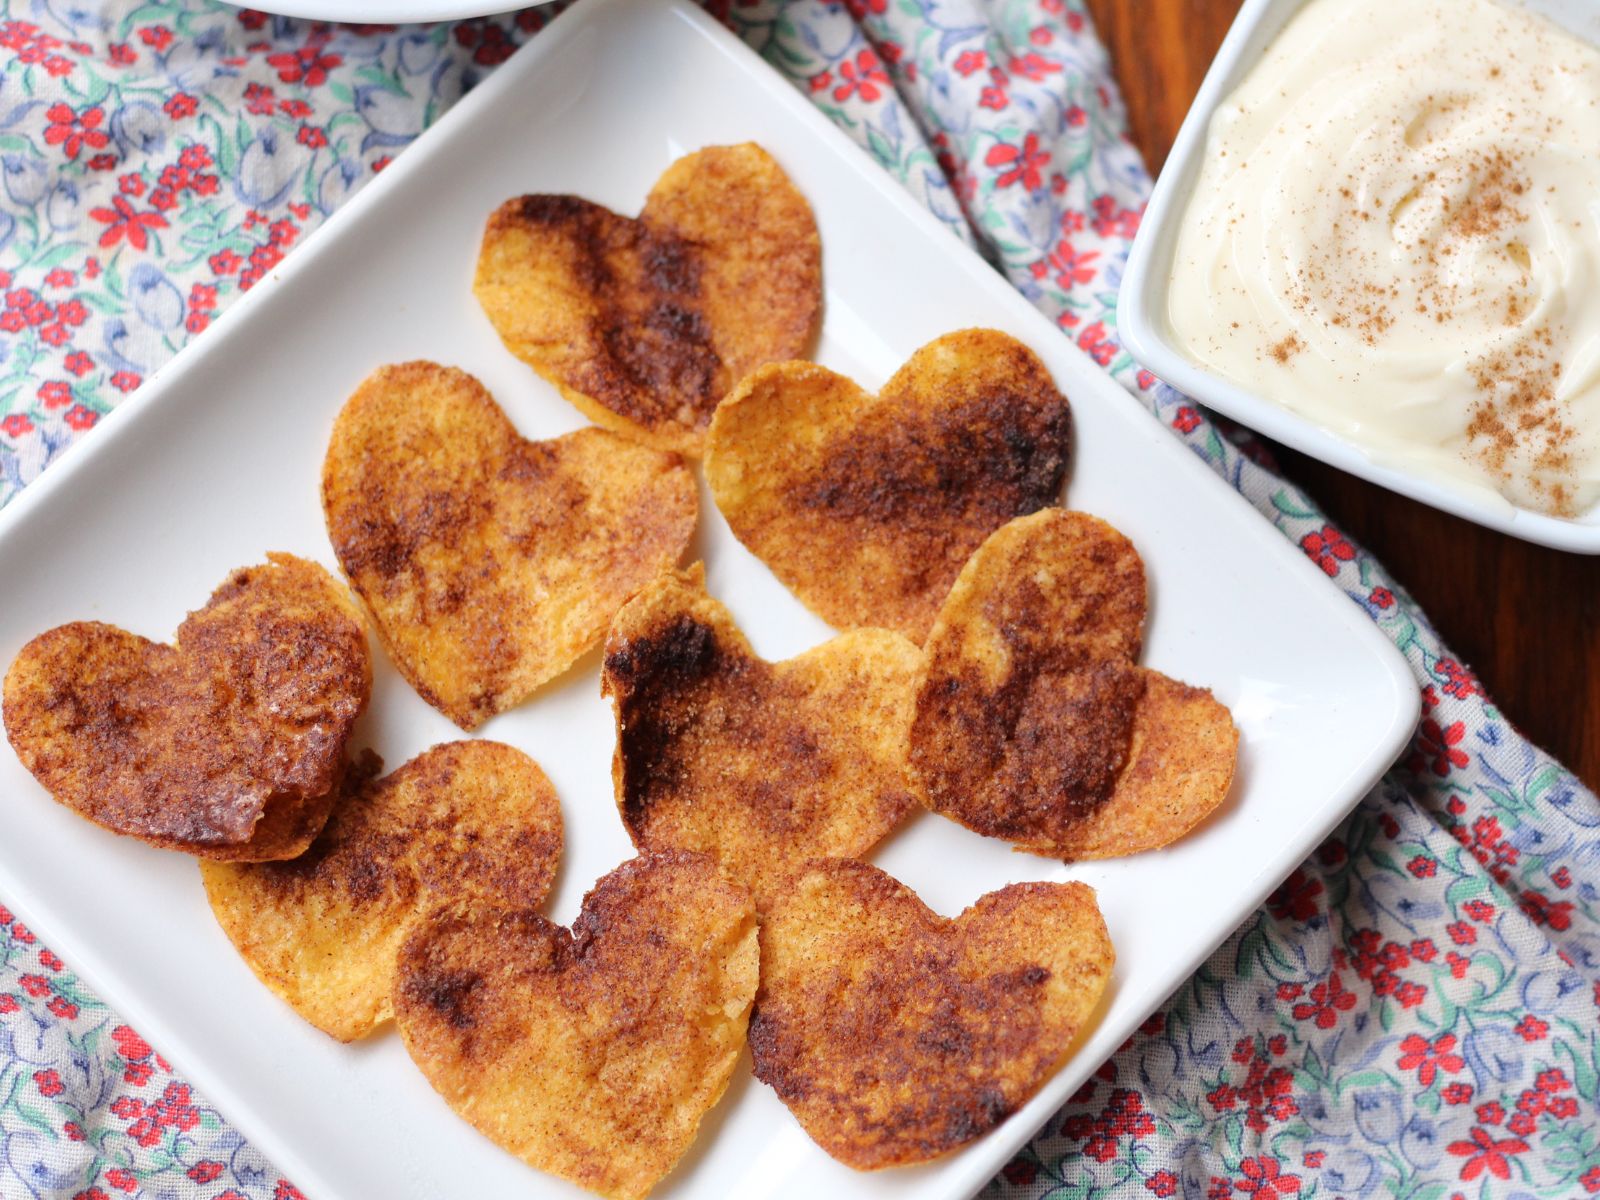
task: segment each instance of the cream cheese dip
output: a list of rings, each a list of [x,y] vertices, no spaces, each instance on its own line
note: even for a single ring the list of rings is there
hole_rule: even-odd
[[[1600,51],[1534,14],[1490,0],[1310,0],[1212,117],[1204,166],[1178,231],[1167,315],[1177,344],[1197,363],[1350,439],[1382,462],[1422,476],[1495,492],[1518,506],[1569,517],[1600,501]]]

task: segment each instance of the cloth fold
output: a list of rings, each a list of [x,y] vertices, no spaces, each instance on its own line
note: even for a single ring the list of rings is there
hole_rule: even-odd
[[[1391,577],[1275,471],[1261,443],[1218,422],[1134,363],[1116,341],[1116,286],[1149,189],[1104,52],[1078,0],[707,0],[708,7],[844,129],[1289,537],[1399,646],[1424,687],[1425,715],[1409,754],[1341,827],[989,1185],[989,1197],[1508,1197],[1570,1198],[1600,1191],[1600,938],[1596,920],[1600,803],[1570,773],[1519,736]],[[11,497],[268,270],[465,91],[552,18],[554,7],[452,25],[340,27],[274,18],[201,0],[0,0],[0,502]],[[293,1200],[300,1195],[51,952],[0,906],[0,1196],[77,1200]],[[62,864],[61,887],[97,886]]]

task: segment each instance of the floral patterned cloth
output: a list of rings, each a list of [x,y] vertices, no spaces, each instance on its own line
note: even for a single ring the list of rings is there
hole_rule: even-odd
[[[1400,647],[1425,687],[1425,717],[1409,754],[1329,841],[1095,1077],[988,1189],[989,1198],[1234,1197],[1565,1198],[1600,1192],[1600,896],[1600,802],[1517,733],[1389,577],[1275,472],[1260,445],[1220,425],[1130,360],[1115,340],[1115,290],[1149,187],[1105,59],[1078,0],[708,0],[709,7],[866,148],[1304,550]],[[10,497],[265,272],[479,78],[549,19],[551,9],[433,28],[331,27],[235,11],[204,0],[0,0],[0,501]],[[290,1200],[301,1195],[10,914],[0,907],[0,1196],[76,1200]]]

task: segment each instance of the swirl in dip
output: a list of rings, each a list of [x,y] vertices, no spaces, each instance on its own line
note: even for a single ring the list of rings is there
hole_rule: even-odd
[[[1310,0],[1211,119],[1205,164],[1179,230],[1168,316],[1176,340],[1197,363],[1362,445],[1379,461],[1438,480],[1491,490],[1525,508],[1571,517],[1600,500],[1600,52],[1538,16],[1488,0]]]

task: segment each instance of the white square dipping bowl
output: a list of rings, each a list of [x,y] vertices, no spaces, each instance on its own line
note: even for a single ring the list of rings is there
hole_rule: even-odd
[[[1203,162],[1212,114],[1255,66],[1271,43],[1308,0],[1246,0],[1222,45],[1181,128],[1150,200],[1119,291],[1120,336],[1133,357],[1168,383],[1207,406],[1287,446],[1435,508],[1531,542],[1578,553],[1600,554],[1600,504],[1573,519],[1558,518],[1517,506],[1492,495],[1422,478],[1404,469],[1376,461],[1365,448],[1307,418],[1196,363],[1180,348],[1167,317],[1167,292],[1179,228]],[[1548,17],[1583,39],[1600,45],[1600,7],[1591,0],[1522,0],[1521,6]]]

